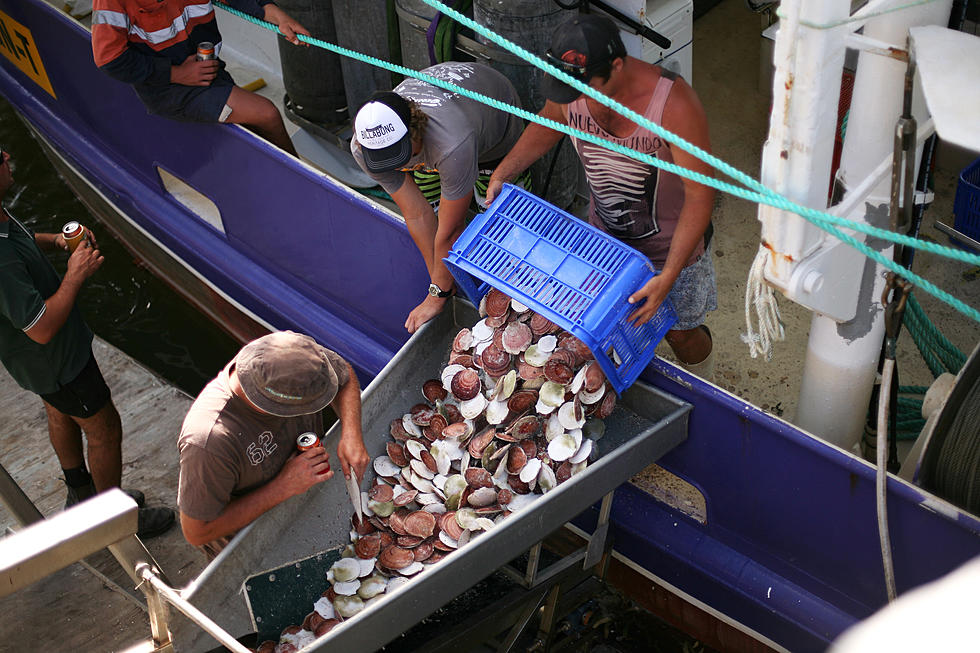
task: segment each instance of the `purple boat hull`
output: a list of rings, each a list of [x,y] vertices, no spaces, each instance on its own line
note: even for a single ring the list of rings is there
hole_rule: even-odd
[[[427,272],[402,221],[376,203],[287,156],[240,128],[178,123],[148,115],[132,89],[101,74],[93,65],[88,31],[39,0],[0,0],[0,55],[0,91],[41,137],[69,182],[109,226],[202,309],[243,339],[265,328],[286,328],[307,332],[351,361],[364,383],[376,374],[408,338],[401,324],[428,284]],[[704,524],[630,484],[617,489],[612,528],[616,551],[653,580],[697,602],[767,644],[796,651],[820,651],[845,628],[882,606],[886,600],[875,517],[874,467],[666,363],[657,361],[640,378],[693,404],[687,441],[659,461],[664,468],[693,485],[706,501]],[[889,479],[889,518],[899,592],[905,591],[945,574],[980,553],[980,520],[905,482]],[[217,205],[223,232],[187,208],[166,192],[158,169],[181,180]],[[35,58],[42,63],[53,94],[15,63],[28,64]],[[33,58],[17,52],[17,30],[27,30]],[[595,519],[594,509],[587,509],[575,524],[587,530]]]

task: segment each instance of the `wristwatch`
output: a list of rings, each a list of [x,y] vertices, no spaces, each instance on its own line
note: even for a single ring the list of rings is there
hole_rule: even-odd
[[[428,295],[435,297],[444,298],[449,296],[453,294],[453,289],[446,290],[442,290],[441,287],[434,283],[430,283],[428,290]]]

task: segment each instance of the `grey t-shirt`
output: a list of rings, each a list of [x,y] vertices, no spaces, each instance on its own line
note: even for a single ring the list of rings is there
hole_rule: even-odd
[[[497,162],[506,155],[521,135],[523,124],[519,118],[458,94],[413,78],[400,83],[393,91],[414,102],[429,116],[420,152],[412,157],[402,170],[407,171],[418,169],[439,172],[442,196],[449,200],[461,199],[472,191],[481,164]],[[515,106],[521,106],[517,93],[507,77],[488,66],[477,63],[447,62],[426,68],[421,72]],[[392,171],[387,173],[367,173],[389,193],[395,193],[407,177],[403,171]],[[351,151],[360,166],[365,168],[357,138],[351,140]]]
[[[178,491],[178,506],[181,512],[197,520],[208,521],[216,519],[230,501],[266,483],[275,477],[295,449],[296,437],[310,430],[323,437],[323,421],[321,412],[292,418],[282,418],[258,413],[230,391],[229,382],[230,362],[202,391],[185,417],[178,440],[180,467]],[[349,380],[347,365],[340,356],[333,354],[331,361],[341,387]]]

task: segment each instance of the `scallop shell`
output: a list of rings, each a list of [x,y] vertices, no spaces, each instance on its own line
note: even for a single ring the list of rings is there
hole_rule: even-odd
[[[562,462],[571,457],[578,449],[580,445],[575,441],[574,437],[567,433],[557,437],[550,442],[548,448],[548,455],[553,461]]]
[[[474,344],[474,339],[471,331],[467,328],[463,328],[458,332],[453,341],[452,350],[455,352],[464,352],[469,350]]]
[[[451,391],[451,383],[456,374],[466,368],[462,365],[456,364],[450,364],[444,368],[440,376],[443,387],[447,392]]]
[[[535,336],[542,336],[557,331],[558,326],[542,315],[536,313],[530,318],[529,325]]]
[[[501,401],[495,400],[488,403],[486,410],[486,419],[489,424],[494,425],[500,424],[505,421],[510,412],[510,410],[506,401]]]
[[[431,379],[424,382],[422,386],[422,393],[425,399],[431,403],[434,403],[445,399],[447,395],[447,391],[442,386],[441,380]]]
[[[372,486],[368,492],[368,496],[374,501],[380,503],[386,503],[392,501],[394,495],[392,487],[385,484],[378,484],[373,486]]]
[[[455,518],[456,523],[464,530],[469,530],[474,526],[477,515],[475,511],[471,508],[462,508],[456,511]]]
[[[414,501],[418,495],[420,491],[412,489],[399,494],[393,498],[393,505],[397,507],[402,507],[407,505]]]
[[[517,419],[508,430],[515,440],[521,440],[532,436],[536,434],[540,431],[540,421],[536,415],[529,415]]]
[[[524,413],[530,409],[538,399],[538,392],[531,390],[521,390],[512,394],[507,404],[511,411],[519,415]]]
[[[520,378],[525,381],[531,381],[542,377],[544,373],[543,367],[535,366],[528,363],[524,360],[520,360],[518,363],[517,373]]]
[[[477,458],[481,457],[489,444],[491,443],[495,434],[494,429],[488,428],[472,438],[469,443],[468,450],[472,457]]]
[[[507,325],[503,331],[502,340],[503,349],[509,354],[516,355],[522,352],[528,348],[532,341],[532,333],[528,325],[521,322],[512,322]]]
[[[440,543],[447,547],[443,550],[455,550],[458,546],[458,540],[451,537],[445,530],[439,531],[439,539]]]
[[[530,483],[533,480],[535,480],[541,468],[541,461],[535,457],[528,460],[519,473],[520,480],[526,483]]]
[[[470,419],[474,419],[482,414],[488,403],[487,399],[482,394],[478,394],[472,398],[460,404],[460,411],[464,418]]]
[[[423,542],[413,550],[415,562],[423,562],[431,557],[434,551],[434,548],[431,539],[430,539]]]
[[[459,411],[458,407],[452,404],[444,404],[442,408],[446,418],[450,424],[452,424],[463,421],[463,417]]]
[[[481,386],[479,375],[475,370],[469,369],[462,369],[451,380],[450,388],[454,396],[462,402],[472,399],[480,392]]]
[[[509,310],[511,301],[510,297],[501,291],[494,288],[487,293],[485,300],[485,306],[488,316],[492,316],[497,317],[505,315]]]
[[[527,462],[527,457],[524,451],[519,447],[510,447],[507,459],[506,467],[509,474],[518,474],[523,468]]]
[[[563,385],[550,381],[543,384],[539,392],[539,398],[541,402],[549,406],[558,407],[564,402],[565,393],[565,389]]]
[[[550,353],[542,352],[537,345],[530,345],[523,353],[525,362],[530,365],[536,367],[543,367],[547,362],[550,357]]]
[[[606,380],[605,375],[598,362],[592,361],[584,368],[586,371],[585,386],[585,390],[590,393],[595,392],[603,386]]]
[[[483,350],[481,357],[483,368],[489,375],[497,377],[502,376],[507,372],[511,362],[511,355],[505,351],[492,345]]]
[[[379,575],[375,575],[362,581],[357,593],[359,597],[366,600],[372,598],[385,592],[388,583],[387,579]]]
[[[571,463],[576,464],[587,460],[591,454],[593,449],[593,441],[589,439],[584,439],[578,450],[567,460]]]
[[[560,340],[558,344],[559,348],[572,352],[582,362],[590,360],[594,358],[593,354],[586,344],[575,336],[569,334]]]
[[[580,429],[585,423],[584,413],[580,410],[576,410],[576,402],[566,402],[558,409],[558,418],[562,426],[567,430]]]
[[[571,367],[560,361],[552,359],[549,360],[544,367],[544,374],[547,379],[552,382],[563,385],[567,385],[572,381],[574,374]]]
[[[330,569],[336,582],[347,582],[352,581],[358,578],[360,574],[360,564],[356,558],[342,558],[334,563]]]
[[[354,580],[345,582],[335,582],[332,587],[337,594],[341,596],[352,596],[356,594],[361,584],[359,580],[355,579]]]
[[[595,404],[601,400],[605,395],[607,386],[604,385],[594,392],[589,392],[583,389],[577,393],[577,396],[581,401],[584,404],[590,405]]]
[[[545,493],[553,489],[558,485],[558,482],[555,473],[549,465],[542,465],[538,477],[537,482],[543,493]]]
[[[444,489],[444,491],[447,496],[451,496],[462,492],[466,488],[468,484],[464,476],[460,474],[456,474],[447,478]]]
[[[546,421],[544,431],[546,439],[549,442],[559,435],[563,434],[565,430],[559,421],[557,413],[553,413]]]
[[[395,546],[390,546],[380,553],[378,561],[380,564],[388,569],[397,570],[405,567],[414,562],[414,555],[411,550]]]
[[[466,421],[460,421],[449,424],[445,427],[440,434],[443,439],[459,440],[468,436],[472,433],[472,425]]]
[[[497,491],[492,487],[480,487],[472,491],[467,500],[467,502],[470,506],[477,507],[484,507],[494,504],[497,500]]]
[[[543,353],[547,353],[549,354],[554,351],[557,346],[557,338],[552,335],[545,335],[540,337],[536,344],[539,350]]]
[[[399,442],[406,440],[409,436],[409,435],[404,426],[401,418],[395,418],[390,424],[389,432],[393,439]]]
[[[421,454],[427,447],[421,442],[417,440],[410,440],[405,443],[405,449],[412,459],[418,460],[421,458]]]
[[[468,485],[474,488],[488,488],[493,486],[491,474],[485,469],[473,467],[465,470],[463,474],[465,480]]]
[[[417,511],[410,514],[404,521],[404,527],[407,533],[416,537],[425,538],[430,537],[433,533],[436,523],[435,517],[430,513],[422,511]]]
[[[399,474],[401,470],[401,466],[397,465],[392,459],[387,456],[379,456],[373,460],[373,467],[376,473],[380,476],[395,476]]]
[[[436,415],[436,411],[427,404],[417,404],[410,409],[411,421],[418,426],[421,427],[427,426],[431,421],[432,417]]]
[[[420,572],[424,569],[424,565],[421,562],[413,562],[409,565],[397,571],[404,576],[412,576]]]
[[[459,365],[463,367],[473,367],[475,364],[473,355],[461,353],[453,353],[449,359],[448,364],[453,365]]]
[[[605,419],[613,412],[616,402],[616,394],[607,392],[605,396],[596,411],[595,416],[600,419]]]
[[[396,442],[387,442],[386,447],[388,456],[393,463],[401,467],[408,465],[408,460],[405,454],[404,447]]]
[[[375,558],[380,553],[381,543],[380,535],[372,534],[360,537],[355,544],[355,552],[359,558],[367,560]]]
[[[352,617],[364,609],[364,603],[362,599],[356,596],[338,596],[333,602],[334,609],[339,616],[346,618]]]
[[[472,329],[471,332],[473,339],[473,346],[475,346],[479,343],[489,341],[493,336],[493,328],[487,324],[485,319],[478,321]]]

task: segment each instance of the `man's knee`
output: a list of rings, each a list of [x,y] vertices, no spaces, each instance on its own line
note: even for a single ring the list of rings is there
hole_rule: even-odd
[[[96,414],[89,418],[78,420],[84,431],[89,446],[120,446],[122,433],[120,416],[113,402],[109,400]]]

